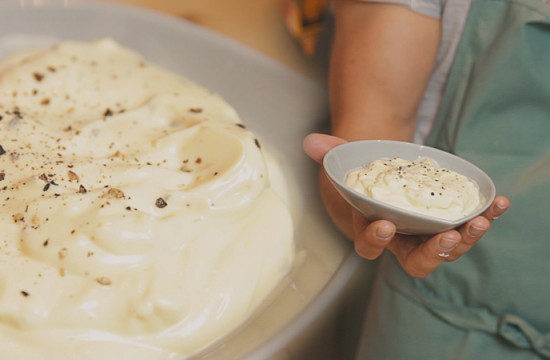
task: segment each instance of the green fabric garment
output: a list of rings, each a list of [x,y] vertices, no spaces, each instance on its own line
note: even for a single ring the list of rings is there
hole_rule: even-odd
[[[550,0],[474,0],[460,42],[436,122],[428,144],[456,154],[474,163],[487,172],[495,182],[498,193],[510,197],[512,207],[503,217],[494,222],[491,231],[468,253],[457,262],[446,264],[424,279],[412,279],[405,275],[391,254],[385,257],[380,265],[364,333],[366,340],[360,349],[359,358],[389,360],[408,359],[550,359]]]

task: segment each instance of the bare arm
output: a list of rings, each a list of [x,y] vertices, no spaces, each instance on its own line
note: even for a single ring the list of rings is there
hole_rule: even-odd
[[[330,86],[333,134],[348,140],[371,138],[378,138],[402,140],[411,140],[415,126],[415,114],[431,74],[439,44],[440,25],[439,20],[415,13],[402,6],[363,2],[352,0],[342,0],[335,3],[335,17],[336,25],[330,72]]]
[[[332,131],[334,135],[346,140],[377,139],[412,140],[415,124],[415,113],[427,84],[434,63],[439,41],[439,20],[417,14],[401,6],[362,2],[353,0],[341,0],[335,2],[335,35],[332,53],[330,73],[330,92]],[[353,238],[354,233],[351,208],[332,187],[325,175],[321,172],[320,179],[321,193],[325,207],[336,224],[348,237]]]
[[[417,14],[402,6],[362,2],[353,0],[338,0],[335,7],[336,31],[332,54],[330,77],[330,94],[333,136],[314,134],[305,138],[304,147],[307,154],[320,163],[327,150],[342,142],[361,139],[389,139],[411,141],[415,127],[415,116],[433,68],[439,44],[440,24],[438,20]],[[325,174],[321,171],[320,182],[322,199],[329,214],[337,226],[354,241],[358,254],[368,259],[375,259],[387,248],[395,254],[402,266],[411,276],[422,277],[429,274],[444,262],[456,260],[465,253],[483,236],[490,226],[490,221],[499,216],[510,206],[507,198],[497,197],[492,207],[482,216],[476,218],[459,229],[428,237],[418,237],[396,234],[394,224],[383,220],[370,223],[344,201],[330,184]]]

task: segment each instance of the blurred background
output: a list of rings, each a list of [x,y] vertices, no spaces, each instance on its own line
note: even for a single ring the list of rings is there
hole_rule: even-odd
[[[327,10],[327,0],[186,0],[110,0],[123,3],[141,6],[186,19],[212,30],[258,51],[303,75],[319,83],[325,83],[326,69],[330,39],[330,21]]]

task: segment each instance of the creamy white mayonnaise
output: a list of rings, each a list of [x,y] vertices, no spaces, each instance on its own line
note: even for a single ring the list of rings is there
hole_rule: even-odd
[[[108,39],[90,43],[66,42],[47,50],[16,55],[0,62],[0,352],[5,359],[69,359],[78,354],[78,359],[178,359],[196,352],[232,331],[254,312],[289,271],[294,257],[293,227],[286,185],[277,161],[261,147],[257,137],[242,124],[235,110],[217,95],[185,79],[145,62],[140,56]]]
[[[398,158],[376,160],[364,167],[351,171],[346,178],[346,185],[376,200],[404,209],[448,220],[454,220],[464,217],[476,210],[481,205],[481,197],[477,184],[465,176],[451,170],[440,167],[433,159],[422,158],[412,161]]]

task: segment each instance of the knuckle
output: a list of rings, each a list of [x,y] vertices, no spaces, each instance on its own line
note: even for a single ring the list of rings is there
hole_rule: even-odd
[[[402,267],[407,274],[408,275],[414,278],[424,278],[428,276],[434,269],[430,269],[425,266],[419,266],[411,261],[405,261],[403,262],[402,263]]]
[[[427,271],[421,270],[414,268],[406,268],[405,270],[408,275],[414,278],[418,278],[421,279],[427,277],[431,271]]]

